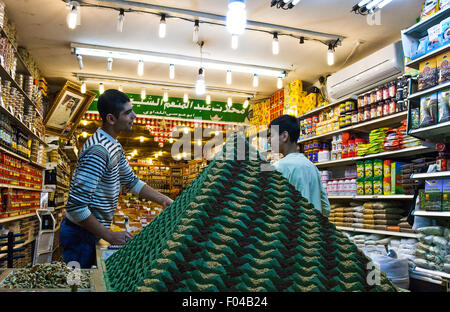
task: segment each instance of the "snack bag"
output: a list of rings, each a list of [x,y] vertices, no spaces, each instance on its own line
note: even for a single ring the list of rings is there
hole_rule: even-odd
[[[437,121],[437,102],[438,104],[437,94],[432,94],[428,96],[426,96],[421,98],[420,107],[420,127],[424,127],[432,125],[436,123]]]
[[[438,122],[440,123],[450,121],[450,89],[439,92],[438,97]]]
[[[419,66],[418,87],[418,91],[426,89],[431,88],[437,85],[437,58],[433,58],[426,61],[421,62]]]
[[[449,64],[450,58],[450,52],[446,52],[438,56],[437,59],[438,80],[438,84],[441,84],[450,80],[450,62]]]
[[[424,3],[420,19],[423,20],[437,12],[439,9],[438,0],[426,0]]]

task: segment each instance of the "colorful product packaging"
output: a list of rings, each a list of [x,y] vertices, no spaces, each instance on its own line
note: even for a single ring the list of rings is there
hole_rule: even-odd
[[[373,194],[376,195],[383,195],[383,178],[381,177],[374,177],[373,180]]]
[[[390,160],[385,160],[383,163],[383,175],[386,179],[386,177],[390,177],[391,175],[391,165],[392,161]]]
[[[375,159],[373,162],[373,169],[374,171],[373,176],[376,177],[383,177],[383,160],[379,159]]]
[[[442,181],[442,211],[450,211],[450,179],[445,179],[443,180]]]
[[[357,178],[365,178],[365,166],[363,161],[358,161],[356,162],[357,168]]]
[[[357,195],[364,195],[365,193],[364,187],[365,188],[364,182],[364,178],[359,178],[356,180],[357,186]]]
[[[391,195],[391,178],[389,177],[385,177],[383,180],[383,194],[386,195]]]
[[[368,160],[364,162],[364,166],[365,176],[367,178],[372,178],[373,176],[373,162],[372,160]]]
[[[369,177],[364,179],[364,195],[373,195],[373,182],[372,178]]]
[[[391,165],[391,193],[392,195],[403,194],[402,182],[403,182],[401,178],[402,176],[402,171],[401,169],[403,165],[407,164],[403,162],[392,162]]]
[[[442,91],[438,93],[438,122],[440,123],[450,121],[450,89]]]
[[[435,93],[427,96],[421,97],[420,104],[420,127],[425,127],[436,124],[437,120],[438,108],[438,98],[437,93]]]
[[[423,90],[431,88],[437,85],[437,80],[438,75],[437,66],[437,58],[431,58],[431,59],[421,62],[419,66],[418,87],[418,91]]]
[[[439,9],[439,7],[438,0],[426,0],[424,3],[421,14],[420,19],[423,20],[431,16],[436,13]]]
[[[447,52],[442,54],[437,57],[438,80],[438,85],[446,82],[450,80],[450,63],[449,65],[450,57],[450,52]]]
[[[443,190],[443,185],[442,180],[426,180],[425,183],[425,193],[423,206],[425,210],[430,211],[441,211],[442,194]]]

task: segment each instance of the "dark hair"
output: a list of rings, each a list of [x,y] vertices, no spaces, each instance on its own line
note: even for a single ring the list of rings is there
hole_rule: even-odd
[[[291,142],[297,142],[300,135],[300,127],[299,122],[296,117],[288,115],[283,115],[275,119],[270,123],[269,128],[273,126],[279,126],[279,134],[280,134],[285,131],[287,131],[289,135],[290,141]]]
[[[105,121],[108,114],[112,114],[118,119],[120,114],[123,110],[123,106],[130,101],[129,97],[124,93],[114,89],[108,89],[100,96],[98,100],[97,109],[103,121]]]

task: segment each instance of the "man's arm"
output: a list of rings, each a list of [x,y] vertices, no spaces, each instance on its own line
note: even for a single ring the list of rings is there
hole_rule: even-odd
[[[173,200],[169,198],[169,197],[158,192],[146,184],[145,184],[143,188],[141,190],[139,194],[139,197],[155,202],[161,205],[165,208],[167,208],[173,201]]]
[[[91,214],[89,217],[78,223],[79,225],[87,230],[93,234],[103,239],[113,245],[123,245],[127,243],[127,241],[133,237],[133,235],[125,231],[117,232],[113,232],[108,229],[103,225]]]

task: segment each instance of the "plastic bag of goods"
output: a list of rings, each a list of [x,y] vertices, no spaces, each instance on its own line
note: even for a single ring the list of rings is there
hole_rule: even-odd
[[[386,276],[397,286],[404,289],[409,289],[409,267],[407,259],[397,259],[382,255],[372,257],[373,262],[380,267],[381,271],[385,272]]]

